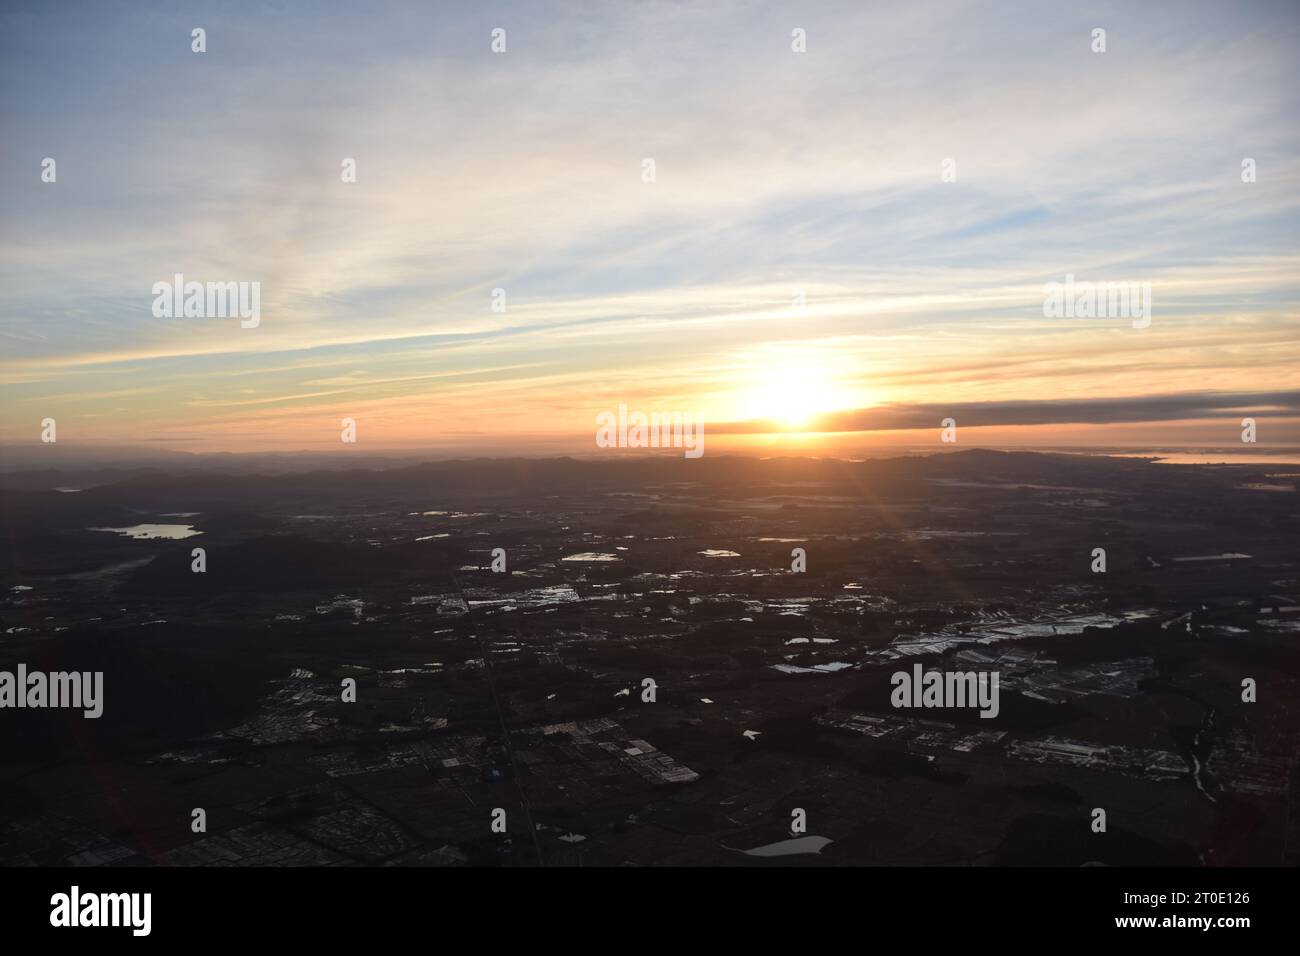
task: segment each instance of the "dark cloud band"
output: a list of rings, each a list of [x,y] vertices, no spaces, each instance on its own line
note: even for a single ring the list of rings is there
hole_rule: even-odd
[[[1292,391],[1244,393],[1192,393],[1124,398],[896,404],[825,414],[802,427],[801,431],[834,432],[880,431],[938,427],[942,419],[952,417],[963,427],[1130,423],[1167,421],[1236,416],[1300,416],[1300,390]],[[773,422],[759,420],[713,424],[709,430],[716,434],[742,434],[789,430]]]

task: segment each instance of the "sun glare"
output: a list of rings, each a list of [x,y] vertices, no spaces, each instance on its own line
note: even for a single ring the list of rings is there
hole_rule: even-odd
[[[836,372],[824,365],[810,363],[774,364],[763,369],[739,404],[739,413],[747,420],[769,420],[787,430],[796,431],[809,426],[821,414],[852,407],[852,396],[836,382]]]

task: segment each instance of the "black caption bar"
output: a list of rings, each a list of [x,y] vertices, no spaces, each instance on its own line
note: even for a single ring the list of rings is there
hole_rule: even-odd
[[[1002,932],[1039,930],[1079,936],[1180,936],[1191,932],[1220,939],[1224,934],[1281,929],[1291,920],[1283,911],[1293,873],[1286,870],[1021,869],[836,868],[751,866],[730,874],[726,890],[704,869],[628,868],[601,874],[589,868],[539,873],[536,868],[497,870],[465,868],[240,869],[236,868],[10,869],[0,871],[4,902],[0,907],[7,935],[57,937],[76,933],[80,942],[115,939],[130,945],[158,942],[373,942],[392,933],[423,932],[459,924],[491,934],[570,932],[577,925],[603,923],[616,914],[666,921],[665,926],[724,925],[741,934],[772,919],[791,925],[849,920],[861,933],[884,932],[913,920],[924,923],[928,937],[969,933],[966,921],[945,919],[943,913],[979,914],[983,926],[1000,926]]]

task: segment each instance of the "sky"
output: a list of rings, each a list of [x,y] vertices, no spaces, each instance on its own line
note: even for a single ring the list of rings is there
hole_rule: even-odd
[[[1237,444],[1243,415],[1258,418],[1260,443],[1300,442],[1300,4],[953,2],[871,3],[5,3],[0,16],[0,444],[39,444],[45,418],[55,419],[59,444],[150,446],[201,452],[338,448],[345,417],[364,447],[530,453],[592,450],[597,415],[620,407],[704,419],[711,447],[812,448],[822,427],[845,446],[939,441],[941,418],[972,429],[962,440],[1022,445]],[[154,285],[179,273],[189,282],[258,282],[261,317],[252,329],[231,316],[156,316]],[[1044,316],[1045,285],[1075,281],[1150,284],[1150,321]],[[206,53],[191,51],[193,28],[206,30]],[[41,180],[44,159],[55,159],[55,182]],[[356,182],[343,182],[343,160],[355,160]]]

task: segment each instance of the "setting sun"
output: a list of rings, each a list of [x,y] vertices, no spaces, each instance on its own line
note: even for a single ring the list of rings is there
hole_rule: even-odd
[[[788,364],[774,364],[764,369],[751,389],[745,393],[738,405],[738,414],[745,419],[769,420],[787,429],[796,430],[809,425],[821,414],[853,407],[853,395],[838,383],[839,371],[826,364],[793,362]]]

